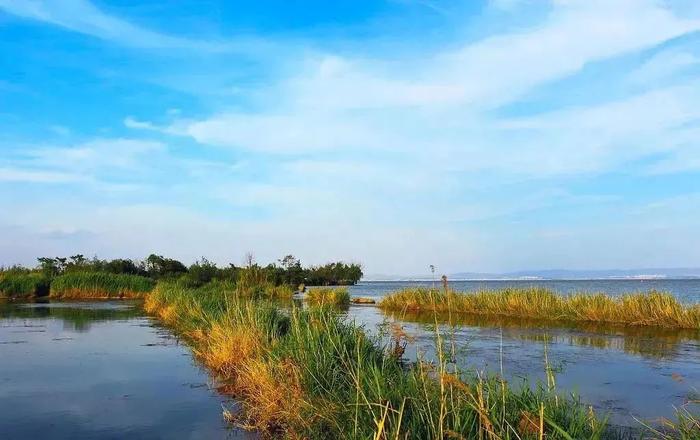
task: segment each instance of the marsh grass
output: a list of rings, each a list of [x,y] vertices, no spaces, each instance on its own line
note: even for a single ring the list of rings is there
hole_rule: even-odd
[[[73,299],[112,298],[140,298],[153,289],[156,284],[152,279],[136,275],[116,274],[97,272],[76,272],[61,275],[53,279],[50,290],[50,297]]]
[[[315,287],[308,289],[305,295],[305,298],[308,303],[312,305],[319,305],[344,306],[350,304],[350,297],[348,289],[345,287]]]
[[[269,280],[268,274],[264,269],[257,266],[249,266],[241,270],[235,285],[235,293],[238,297],[257,299],[269,299],[288,300],[293,298],[294,290],[291,286],[286,284],[278,285]]]
[[[172,283],[161,283],[145,297],[144,308],[171,326],[190,343],[198,358],[221,377],[222,390],[235,396],[242,404],[242,412],[228,415],[236,424],[277,437],[320,439],[332,438],[375,439],[435,438],[494,439],[594,439],[606,436],[605,425],[574,398],[558,397],[541,387],[511,387],[497,377],[464,375],[442,357],[436,362],[422,361],[408,365],[375,339],[368,337],[362,328],[344,320],[330,307],[292,308],[283,312],[268,301],[247,300],[231,292],[225,293],[212,290],[192,291]]]
[[[461,313],[466,314],[499,316],[558,321],[583,322],[595,322],[639,326],[654,326],[670,328],[700,329],[700,305],[683,305],[672,294],[661,292],[633,293],[615,297],[604,294],[577,294],[565,296],[543,288],[532,287],[530,288],[508,288],[500,290],[485,290],[466,293],[460,293],[450,290],[441,290],[421,288],[408,288],[389,294],[380,301],[379,307],[385,310],[415,312]]]
[[[49,279],[42,274],[38,273],[17,273],[10,272],[0,274],[0,297],[17,298],[28,298],[45,296],[49,294]]]

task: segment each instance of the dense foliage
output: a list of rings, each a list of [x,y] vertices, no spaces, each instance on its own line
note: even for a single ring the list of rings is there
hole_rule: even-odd
[[[236,282],[248,271],[256,272],[256,276],[264,278],[264,282],[276,286],[316,285],[321,286],[352,285],[358,282],[363,275],[361,265],[352,263],[334,262],[319,266],[303,267],[300,261],[292,255],[288,255],[274,263],[262,266],[254,262],[250,255],[244,267],[231,264],[221,267],[203,257],[188,267],[180,261],[160,255],[152,254],[142,261],[121,258],[110,260],[103,260],[96,257],[89,259],[81,254],[68,257],[46,257],[38,258],[38,266],[32,269],[16,266],[0,271],[3,275],[37,273],[49,280],[58,276],[73,273],[99,273],[137,275],[157,280],[178,280],[188,287],[198,287],[213,281],[225,281]]]
[[[52,297],[73,298],[137,298],[152,290],[156,282],[149,278],[137,275],[125,274],[114,274],[102,272],[74,272],[61,275],[53,279],[51,284],[50,293]]]
[[[24,298],[28,297],[45,296],[49,294],[49,279],[40,273],[35,273],[16,271],[0,274],[0,297],[4,297],[15,298],[20,297]]]

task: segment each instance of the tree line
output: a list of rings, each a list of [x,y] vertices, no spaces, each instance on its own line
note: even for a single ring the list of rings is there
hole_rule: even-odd
[[[72,272],[99,272],[145,276],[155,280],[166,279],[177,279],[188,285],[195,287],[216,280],[236,282],[244,270],[253,269],[275,285],[289,285],[294,286],[303,285],[352,285],[358,282],[363,274],[361,265],[355,263],[333,262],[324,265],[304,267],[296,257],[288,255],[273,263],[263,266],[255,262],[251,254],[246,255],[246,262],[241,266],[230,264],[222,268],[204,257],[188,266],[177,260],[153,253],[141,261],[121,258],[110,260],[96,258],[86,258],[82,253],[67,257],[38,257],[38,264],[34,269],[17,266],[3,270],[7,272],[38,272],[49,278]]]

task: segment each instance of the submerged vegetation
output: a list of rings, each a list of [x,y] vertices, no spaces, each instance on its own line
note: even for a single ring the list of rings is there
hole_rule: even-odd
[[[284,313],[269,302],[246,300],[234,294],[223,294],[205,290],[192,291],[176,283],[161,283],[146,298],[145,307],[148,312],[155,314],[186,338],[199,358],[220,376],[224,389],[242,402],[242,413],[228,415],[237,424],[271,434],[299,438],[474,438],[495,439],[536,438],[565,439],[601,438],[605,433],[605,424],[572,398],[557,397],[543,387],[514,389],[496,377],[483,377],[463,374],[441,354],[437,362],[419,361],[408,366],[395,352],[384,348],[366,335],[360,327],[344,321],[328,307],[313,307],[306,311],[295,306]],[[442,352],[442,339],[438,333],[437,340]]]
[[[558,294],[550,290],[538,287],[528,288],[508,288],[500,290],[487,290],[465,293],[461,293],[446,289],[408,288],[388,295],[380,301],[379,306],[385,310],[417,312],[422,311],[515,317],[559,321],[612,323],[636,326],[654,326],[671,328],[700,329],[700,305],[687,306],[681,303],[671,294],[653,291],[646,293],[633,293],[615,297],[604,294],[578,294],[567,296]]]
[[[317,288],[310,288],[306,294],[305,298],[309,304],[316,305],[342,306],[350,304],[350,296],[347,288],[316,287]]]

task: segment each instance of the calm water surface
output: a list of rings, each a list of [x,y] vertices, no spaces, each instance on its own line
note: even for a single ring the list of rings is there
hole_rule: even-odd
[[[456,363],[468,371],[502,373],[510,383],[521,384],[523,378],[529,378],[530,382],[545,381],[545,349],[551,366],[555,368],[557,389],[562,393],[575,391],[587,405],[592,405],[600,415],[609,415],[611,423],[623,426],[637,426],[636,418],[655,422],[661,417],[674,417],[674,407],[684,406],[700,417],[700,399],[700,332],[588,325],[551,327],[536,321],[506,319],[472,318],[464,317],[452,319],[454,326],[440,325],[442,332],[454,340],[457,348]],[[652,289],[669,291],[686,302],[700,302],[700,280],[658,280],[641,282],[636,280],[595,281],[516,281],[454,282],[450,285],[459,291],[480,288],[498,288],[509,286],[543,285],[564,293],[604,291],[613,294]],[[364,325],[371,333],[381,333],[387,322],[398,323],[413,338],[404,355],[413,360],[419,355],[434,358],[434,319],[432,315],[384,314],[378,308],[370,306],[351,306],[347,313],[350,318]],[[378,299],[397,288],[433,283],[403,282],[364,282],[350,288],[351,295],[372,297]]]
[[[121,302],[92,303],[0,304],[0,439],[116,439],[128,438],[151,439],[202,439],[243,438],[246,434],[227,428],[222,418],[222,404],[232,407],[231,403],[211,389],[207,374],[193,360],[187,347],[180,345],[170,333],[142,314],[138,305]]]
[[[507,287],[517,287],[540,286],[565,294],[584,292],[593,293],[603,292],[613,295],[633,292],[655,290],[671,292],[683,302],[700,303],[700,279],[659,279],[647,280],[615,279],[609,280],[499,280],[477,281],[449,281],[450,287],[458,291],[464,291],[482,289],[501,289]],[[433,282],[429,281],[417,281],[361,282],[350,288],[351,295],[379,298],[393,291],[406,287],[412,287],[421,286],[425,287],[436,286],[441,286],[440,281]]]
[[[91,303],[0,304],[0,439],[50,438],[55,439],[122,438],[208,439],[253,437],[250,433],[229,429],[222,420],[222,406],[234,404],[211,389],[209,377],[194,361],[189,350],[142,312],[136,304],[124,302]],[[648,420],[674,416],[673,407],[684,406],[700,416],[700,406],[689,402],[700,400],[700,336],[699,332],[620,328],[599,326],[548,327],[536,321],[453,317],[453,326],[441,324],[444,334],[452,333],[457,349],[456,363],[467,370],[501,373],[512,383],[518,384],[527,376],[531,383],[545,378],[545,349],[550,363],[557,371],[557,388],[561,393],[575,391],[601,414],[609,414],[612,424],[634,427],[636,418]],[[650,289],[667,290],[687,302],[700,302],[700,280],[606,281],[518,281],[452,282],[452,287],[460,290],[541,284],[561,292],[604,291],[614,294]],[[434,356],[433,316],[386,314],[371,306],[351,306],[346,314],[377,335],[388,321],[402,326],[413,337],[405,354],[409,359]],[[352,295],[378,298],[404,286],[429,283],[365,282],[351,288]]]

